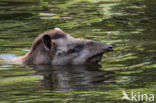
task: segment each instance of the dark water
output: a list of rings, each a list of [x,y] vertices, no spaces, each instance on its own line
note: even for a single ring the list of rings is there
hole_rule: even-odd
[[[152,94],[156,96],[156,18],[156,0],[0,0],[0,103],[131,103],[131,101],[121,100],[123,90],[130,96],[132,91],[139,94]],[[115,47],[114,51],[104,55],[102,61],[99,65],[69,66],[47,66],[23,67],[11,64],[4,61],[4,59],[10,59],[14,57],[23,55],[27,53],[34,39],[42,32],[48,30],[55,28],[58,27],[75,37],[96,40],[105,43],[111,44]],[[146,103],[145,98],[143,103]],[[135,101],[139,103],[143,102]]]

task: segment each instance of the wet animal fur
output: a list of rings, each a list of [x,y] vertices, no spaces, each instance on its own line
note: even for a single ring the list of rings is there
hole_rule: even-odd
[[[92,40],[82,39],[77,39],[72,37],[66,33],[64,33],[61,29],[57,28],[56,29],[45,32],[39,35],[35,40],[32,45],[32,47],[30,51],[24,56],[17,58],[16,58],[13,60],[15,63],[27,65],[31,65],[45,64],[59,65],[74,64],[84,64],[88,62],[96,62],[96,63],[100,61],[103,53],[106,52],[110,45],[103,44]],[[94,58],[91,58],[92,57]]]

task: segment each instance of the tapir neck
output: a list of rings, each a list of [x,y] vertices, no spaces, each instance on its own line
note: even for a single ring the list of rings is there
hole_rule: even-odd
[[[43,48],[43,45],[39,45],[35,50],[30,49],[32,50],[24,56],[23,59],[23,63],[27,65],[36,64],[36,65],[41,64],[50,64],[50,58],[47,51]]]

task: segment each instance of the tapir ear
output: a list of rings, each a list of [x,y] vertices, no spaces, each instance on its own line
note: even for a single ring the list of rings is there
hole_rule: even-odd
[[[51,37],[47,34],[46,33],[43,37],[43,43],[46,50],[49,51],[50,50],[52,46],[51,41]]]

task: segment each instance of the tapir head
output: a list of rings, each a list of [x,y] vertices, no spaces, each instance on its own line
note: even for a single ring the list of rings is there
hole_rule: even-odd
[[[45,32],[37,37],[33,44],[31,49],[29,53],[28,53],[20,59],[20,58],[15,60],[15,62],[19,62],[18,63],[27,65],[32,64],[45,64],[58,65],[77,64],[90,64],[97,63],[101,60],[103,53],[110,51],[114,50],[113,49],[111,45],[104,44],[96,41],[84,39],[81,39],[75,38],[64,32],[61,29],[57,28],[56,29]]]
[[[96,41],[84,39],[80,39],[72,37],[68,34],[63,32],[61,29],[57,28],[51,31],[47,32],[46,31],[43,35],[42,40],[44,49],[48,52],[49,57],[51,57],[50,60],[50,64],[55,65],[59,65],[76,64],[84,64],[93,63],[97,63],[101,60],[103,53],[110,51],[114,50],[113,49],[111,45],[104,44]]]

